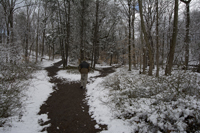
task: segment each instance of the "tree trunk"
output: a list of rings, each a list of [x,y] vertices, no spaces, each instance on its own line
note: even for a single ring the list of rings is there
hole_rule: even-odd
[[[13,27],[14,29],[13,24],[13,19],[14,7],[15,5],[13,4],[15,4],[13,0],[11,0],[10,14],[9,20],[8,20],[10,24],[10,30],[11,34],[10,32],[11,36],[11,44],[14,45],[13,42],[14,44],[14,31]]]
[[[64,48],[64,44],[63,40],[64,42],[63,36],[62,36],[59,38],[60,42],[60,50],[62,59],[63,67],[64,69],[66,66],[65,53]],[[63,34],[64,32],[64,28],[63,30],[61,23],[62,25],[62,19],[60,9],[58,11],[59,14],[57,15],[59,16],[58,29],[59,35],[64,35]],[[57,1],[58,3],[58,7],[60,7],[60,5],[59,0]]]
[[[189,34],[190,20],[190,4],[191,0],[180,0],[186,4],[186,28],[185,43],[185,69],[188,70],[189,56],[189,45],[190,41]]]
[[[71,32],[70,22],[71,8],[70,0],[68,0],[68,16],[67,29],[67,41],[66,54],[66,67],[68,64],[69,52],[70,38],[70,33],[71,35],[70,31]]]
[[[91,58],[92,56],[91,61],[91,69],[93,67],[94,59],[94,42],[93,44],[92,50],[92,54]]]
[[[36,42],[36,51],[35,49],[36,53],[36,64],[38,61],[38,52],[39,38],[39,20],[40,8],[40,4],[39,2],[39,7],[37,17],[37,29],[36,33],[37,31]]]
[[[47,15],[46,16],[47,8],[47,3],[45,3],[44,7],[45,5],[44,10],[45,10],[44,13],[43,28],[43,35],[42,40],[41,53],[41,62],[44,55],[44,48],[45,44],[46,32],[46,25],[47,17],[46,19]]]
[[[189,34],[190,20],[190,14],[189,3],[186,4],[187,12],[187,16],[186,27],[186,31],[185,44],[186,42],[185,51],[185,62],[186,70],[188,70],[189,56],[189,45],[190,41]]]
[[[164,69],[164,55],[165,41],[165,32],[164,32],[163,32],[162,43],[162,69]],[[166,16],[164,19],[164,31],[165,31],[165,28]]]
[[[133,0],[133,8],[132,21],[132,34],[133,48],[133,64],[135,68],[136,66],[136,56],[135,43],[135,28],[134,24],[135,20],[135,0]]]
[[[85,20],[84,21],[85,15],[85,0],[82,0],[81,3],[82,8],[81,17],[81,22],[80,37],[80,61],[83,61],[84,57],[84,34],[85,24],[84,26]]]
[[[70,0],[67,0],[68,6],[68,11],[65,9],[67,9],[66,0],[64,1],[65,11],[65,16],[67,21],[66,24],[67,34],[66,32],[67,35],[65,45],[65,52],[66,66],[68,66],[68,55],[69,51],[68,53],[69,49],[69,45],[70,33]]]
[[[110,57],[111,55],[110,60],[110,65],[111,67],[112,63],[113,54],[111,53]]]
[[[143,74],[146,74],[147,61],[146,52],[146,48],[143,48]]]
[[[29,6],[27,6],[27,22],[26,31],[26,35],[25,39],[26,37],[25,51],[25,62],[28,63],[28,50],[29,36],[29,31],[30,33],[29,26]]]
[[[177,37],[178,29],[178,0],[175,0],[174,16],[173,28],[172,41],[170,43],[170,50],[168,58],[168,61],[166,66],[165,75],[171,75],[172,68],[173,64],[175,49]]]
[[[63,39],[60,38],[60,48],[62,60],[63,66],[64,69],[66,66],[65,54],[64,49],[64,44]],[[61,30],[62,30],[62,29],[61,28]]]
[[[141,21],[141,26],[144,36],[145,41],[148,48],[149,56],[149,68],[148,75],[152,76],[153,64],[153,49],[150,44],[146,30],[143,18],[142,4],[142,0],[138,0],[139,5],[139,9]]]
[[[157,15],[156,22],[156,58],[157,68],[156,73],[156,77],[159,77],[159,36],[158,38],[159,34],[158,30],[159,26],[158,19],[159,19],[158,12],[158,0],[156,0],[156,11]]]
[[[128,14],[128,26],[129,30],[128,43],[128,53],[129,63],[129,67],[128,71],[131,71],[131,0],[128,0],[128,11],[129,9]]]
[[[93,68],[95,68],[96,62],[97,64],[99,53],[98,55],[99,49],[99,44],[98,46],[99,40],[99,34],[98,36],[99,32],[98,34],[99,30],[98,32],[99,28],[99,0],[96,0],[96,21],[95,25],[94,38],[94,57]]]

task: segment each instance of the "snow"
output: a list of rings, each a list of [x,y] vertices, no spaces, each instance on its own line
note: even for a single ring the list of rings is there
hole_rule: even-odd
[[[48,67],[54,65],[52,64],[61,60],[61,59],[48,60],[48,57],[43,57],[46,59],[42,61],[40,65],[42,66],[40,67]]]
[[[29,89],[24,93],[27,95],[26,98],[22,99],[24,100],[24,104],[23,115],[21,119],[19,120],[17,115],[9,119],[10,123],[10,125],[3,127],[5,128],[0,128],[0,132],[5,133],[32,133],[39,132],[43,127],[38,125],[38,120],[41,119],[44,121],[47,121],[47,115],[43,114],[44,115],[37,115],[40,109],[40,107],[43,103],[49,96],[50,93],[53,92],[52,87],[54,85],[49,82],[49,77],[47,76],[47,72],[44,70],[40,70],[42,71],[38,71],[32,75],[36,78],[34,78],[28,81],[29,82],[31,83]],[[12,128],[9,127],[11,126]]]
[[[196,115],[197,119],[199,117],[199,113],[200,101],[194,96],[187,95],[184,97],[180,96],[176,91],[174,92],[173,86],[176,82],[174,81],[180,80],[182,88],[190,85],[186,82],[191,82],[190,86],[191,85],[194,85],[198,91],[200,86],[195,86],[195,77],[199,78],[199,74],[187,73],[186,72],[184,76],[181,72],[174,72],[173,77],[165,77],[166,79],[161,83],[157,82],[156,78],[150,77],[146,75],[139,75],[137,71],[128,72],[126,68],[119,68],[116,73],[111,74],[105,78],[98,78],[92,83],[88,85],[87,90],[87,100],[90,107],[90,111],[89,112],[98,124],[108,125],[108,130],[101,131],[104,133],[113,133],[117,132],[122,133],[130,133],[138,131],[142,132],[161,132],[161,131],[154,129],[150,123],[164,130],[166,128],[175,132],[186,132],[186,127],[188,126],[185,121],[185,118]],[[163,93],[152,94],[151,97],[144,95],[142,91],[152,93],[152,88],[154,92],[156,87],[158,89],[164,90]],[[177,100],[173,101],[166,102],[165,100],[169,98],[170,100],[172,93],[176,93]],[[126,96],[132,94],[132,90],[133,91],[133,98]],[[138,91],[142,94],[135,95],[134,94],[139,92]],[[172,126],[171,120],[175,122]],[[125,115],[131,118],[122,117]],[[152,131],[148,129],[152,127]],[[165,80],[168,80],[165,84]],[[169,86],[172,88],[169,90]],[[165,120],[169,118],[169,121]],[[151,84],[153,84],[153,89]],[[126,115],[130,114],[130,116]]]
[[[86,100],[89,107],[89,113],[93,119],[95,119],[97,123],[95,126],[96,129],[100,129],[102,125],[108,125],[108,130],[102,129],[101,133],[131,133],[136,131],[145,132],[155,132],[159,133],[162,131],[156,130],[149,130],[152,125],[148,123],[152,123],[161,129],[166,129],[176,132],[175,128],[180,132],[185,132],[187,125],[184,120],[189,116],[195,116],[199,117],[200,102],[192,92],[191,95],[179,96],[170,83],[174,82],[178,79],[190,80],[196,89],[200,89],[198,80],[196,87],[192,80],[196,79],[200,80],[200,74],[193,74],[191,78],[186,72],[186,77],[177,74],[181,72],[174,72],[174,77],[160,77],[160,81],[162,79],[165,81],[161,82],[157,83],[157,79],[146,75],[139,75],[137,70],[133,70],[129,73],[127,68],[119,68],[113,73],[104,78],[100,77],[96,78],[95,76],[99,75],[99,71],[94,71],[93,73],[89,73],[86,95]],[[40,130],[44,128],[38,124],[38,120],[47,121],[47,114],[39,115],[38,114],[40,107],[53,91],[52,88],[53,84],[49,83],[49,78],[45,70],[40,70],[33,74],[34,78],[31,80],[31,84],[29,88],[26,92],[27,97],[24,101],[23,115],[19,122],[18,116],[11,117],[8,125],[4,127],[0,127],[0,132],[9,133],[33,133],[40,132]],[[80,80],[80,75],[76,72],[72,72],[65,70],[61,70],[57,73],[57,77],[67,79],[68,82],[75,82]],[[59,60],[49,61],[45,60],[42,64],[42,67],[46,67],[51,65]],[[186,81],[182,83],[181,87],[189,86]],[[166,121],[166,118],[175,122],[175,126],[170,121]],[[171,100],[172,96],[176,96],[176,100]],[[97,66],[100,69],[108,66]],[[173,88],[169,91],[168,87],[172,87]],[[168,80],[167,84],[163,82]],[[147,95],[151,93],[151,96]],[[158,93],[154,92],[158,91]]]
[[[26,91],[24,92],[26,96],[24,99],[22,99],[24,102],[24,106],[21,113],[23,115],[19,121],[19,116],[14,116],[10,118],[9,117],[8,123],[3,126],[5,127],[0,127],[0,132],[3,133],[34,133],[39,132],[45,127],[43,127],[38,124],[38,120],[40,120],[47,121],[48,119],[46,114],[40,115],[36,114],[40,111],[40,107],[53,91],[52,86],[54,85],[49,82],[50,78],[47,75],[47,71],[45,70],[41,70],[32,74],[34,78],[27,81],[28,83],[29,81],[30,85]],[[54,63],[52,62],[57,62],[58,60],[51,61],[45,60],[41,65],[42,67],[46,67],[51,65]]]
[[[80,81],[81,76],[80,78],[81,75],[77,73],[74,73],[68,72],[65,70],[61,70],[58,72],[57,73],[56,77],[68,79],[66,80],[70,82],[75,81]],[[93,72],[95,73],[90,73],[88,74],[88,78],[93,77],[100,74],[99,73],[98,71]]]
[[[4,77],[1,73],[0,76],[0,78],[3,78]]]
[[[99,124],[104,124],[108,125],[108,130],[105,130],[101,132],[103,133],[127,133],[131,132],[130,128],[127,123],[121,120],[113,118],[112,111],[107,104],[104,102],[108,99],[109,91],[101,86],[101,84],[104,79],[105,78],[97,78],[94,82],[88,85],[87,86],[87,98],[88,104],[90,107],[90,108],[89,112],[93,119],[94,118],[97,122]]]

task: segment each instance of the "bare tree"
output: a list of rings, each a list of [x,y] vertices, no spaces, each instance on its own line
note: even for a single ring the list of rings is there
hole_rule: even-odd
[[[131,71],[131,0],[128,0],[128,27],[129,31],[128,40],[128,51],[129,63],[129,67],[128,71]]]
[[[186,4],[186,26],[185,24],[186,28],[185,43],[185,69],[187,70],[188,69],[189,55],[189,46],[190,40],[189,36],[190,28],[190,4],[191,0],[182,0],[180,1]]]
[[[141,21],[141,25],[142,31],[144,35],[144,39],[148,49],[149,55],[149,66],[150,64],[149,68],[148,75],[152,75],[153,65],[153,49],[149,41],[147,32],[145,26],[143,16],[142,1],[143,0],[138,0],[139,6],[140,17]]]
[[[86,5],[85,1],[87,0],[81,0],[81,15],[80,13],[81,17],[81,21],[80,26],[81,27],[80,32],[80,60],[82,61],[84,58],[84,43],[85,45],[84,36],[85,24],[85,20],[86,10],[85,12],[86,8],[86,7],[85,3]]]
[[[24,53],[25,57],[25,62],[28,63],[29,61],[29,56],[28,58],[29,54],[28,53],[29,45],[31,42],[31,25],[33,18],[33,16],[31,20],[31,15],[35,10],[36,9],[33,5],[35,4],[30,0],[29,1],[25,1],[26,15],[26,30],[24,31],[25,33],[25,55]]]
[[[65,48],[66,54],[65,52],[66,56],[66,67],[68,64],[69,50],[70,41],[71,31],[71,5],[70,1],[72,0],[67,0],[68,6],[68,11],[66,19],[67,19],[66,26],[67,24],[66,28],[67,26],[67,33],[66,44]]]
[[[133,5],[131,4],[132,2],[132,0],[127,0],[127,2],[128,8],[126,5],[123,0],[120,0],[120,2],[124,9],[124,11],[128,19],[128,58],[129,66],[128,71],[131,71],[131,24],[132,26],[131,22],[132,10],[131,9]]]
[[[48,17],[47,14],[47,7],[48,1],[44,1],[43,3],[44,13],[43,15],[44,17],[42,21],[42,37],[41,52],[41,62],[44,55],[44,51],[45,47],[44,49],[46,37],[46,27],[47,23],[46,25]]]
[[[159,77],[159,24],[158,20],[159,20],[158,5],[158,0],[156,0],[156,60],[157,68],[156,73],[156,77]]]
[[[1,0],[0,3],[2,5],[4,13],[4,16],[6,24],[6,28],[7,32],[6,30],[7,36],[7,44],[10,45],[11,49],[9,55],[10,53],[10,62],[13,63],[15,62],[15,55],[16,57],[15,53],[14,36],[14,32],[13,27],[14,29],[13,25],[14,27],[14,12],[17,8],[16,9],[17,0]]]
[[[35,51],[36,55],[36,59],[35,61],[37,64],[38,60],[38,52],[39,38],[39,32],[40,20],[39,22],[40,18],[39,20],[40,12],[40,1],[37,2],[39,2],[39,6],[37,16],[37,24],[36,28],[37,26],[36,31],[36,49]]]
[[[167,62],[168,60],[165,71],[165,75],[171,75],[172,68],[173,64],[175,49],[177,37],[178,29],[178,0],[175,0],[174,15],[173,29],[172,40],[170,43],[170,51],[168,57],[168,59]]]
[[[93,49],[93,53],[94,57],[92,57],[94,60],[93,67],[94,69],[98,59],[99,43],[99,0],[96,0],[96,13],[95,17],[96,17],[95,25],[94,38]]]
[[[135,10],[136,4],[136,0],[133,0],[132,8],[133,6],[132,11],[132,39],[133,53],[133,64],[135,68],[136,66],[136,52],[135,39],[135,28],[134,24],[135,20],[135,12],[136,8]]]

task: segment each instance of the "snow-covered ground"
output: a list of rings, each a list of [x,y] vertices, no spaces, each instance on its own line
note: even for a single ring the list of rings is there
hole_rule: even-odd
[[[163,82],[163,84],[154,82],[157,80],[145,75],[139,75],[137,71],[128,72],[126,68],[119,68],[116,72],[107,76],[108,77],[94,79],[93,77],[99,75],[99,72],[95,71],[89,74],[89,83],[87,86],[86,100],[90,108],[89,112],[93,118],[97,121],[95,128],[100,128],[100,124],[108,125],[108,130],[101,131],[104,133],[130,133],[135,131],[144,132],[160,132],[152,128],[152,131],[147,129],[156,124],[158,129],[163,129],[168,128],[172,131],[176,132],[175,128],[179,128],[179,131],[184,132],[187,125],[184,120],[186,117],[193,116],[197,117],[200,116],[198,112],[200,109],[200,102],[194,94],[189,95],[185,95],[185,99],[176,92],[172,92],[168,95],[177,94],[179,97],[174,101],[167,101],[172,97],[165,97],[169,92],[167,85]],[[45,70],[40,70],[33,74],[35,78],[31,79],[31,84],[29,88],[26,92],[27,97],[24,100],[23,116],[19,121],[19,116],[15,116],[9,119],[8,125],[4,127],[0,127],[0,132],[5,133],[35,133],[40,131],[43,127],[39,126],[38,121],[40,119],[47,120],[47,115],[37,115],[43,102],[46,101],[52,91],[53,84],[49,83],[49,78]],[[69,72],[65,70],[62,70],[57,73],[57,77],[64,78],[69,81],[80,81],[80,74]],[[59,60],[52,61],[44,61],[41,67],[46,67],[51,65]],[[200,90],[200,82],[197,82],[195,90]],[[199,80],[200,76],[198,73],[195,77],[189,77],[191,80],[196,78]],[[177,127],[173,127],[172,122],[165,120],[167,118],[173,121]],[[171,82],[178,79],[170,77],[173,81],[167,80]],[[107,66],[97,66],[99,69]],[[151,82],[154,84],[154,88],[152,88]],[[153,93],[152,89],[157,92],[158,93]],[[163,93],[162,89],[166,90]],[[147,95],[151,93],[151,96]],[[198,123],[200,120],[197,119]],[[187,84],[182,85],[186,86]]]
[[[80,74],[76,73],[67,72],[66,70],[61,70],[56,74],[59,74],[55,77],[58,77],[66,79],[66,81],[70,82],[75,81],[80,81]],[[94,71],[94,73],[90,73],[88,74],[88,78],[93,77],[99,75],[99,72],[98,71]]]
[[[169,131],[175,133],[179,132],[183,133],[195,131],[200,132],[199,124],[200,126],[200,102],[199,98],[200,86],[200,74],[191,72],[175,71],[173,72],[172,76],[163,76],[161,75],[158,79],[154,77],[145,75],[139,75],[138,70],[132,70],[131,72],[127,72],[128,68],[119,68],[118,71],[108,76],[104,79],[99,78],[93,83],[88,86],[87,99],[90,106],[90,113],[95,120],[100,124],[104,124],[108,125],[108,131],[101,131],[104,133],[128,133],[141,132],[156,133]]]
[[[40,131],[40,130],[44,128],[42,127],[38,124],[38,120],[41,119],[45,121],[47,121],[47,115],[38,115],[36,114],[40,111],[40,107],[43,103],[49,96],[53,91],[52,86],[54,85],[49,82],[50,79],[47,75],[47,71],[45,70],[41,70],[34,73],[33,74],[33,78],[27,81],[28,83],[29,81],[30,85],[27,90],[26,89],[24,93],[27,96],[22,99],[24,101],[23,106],[25,106],[21,109],[21,113],[19,115],[11,117],[4,126],[5,127],[0,127],[0,133],[35,133]],[[41,66],[46,67],[54,63],[53,62],[53,61],[45,61],[41,64]],[[54,61],[54,62],[58,61],[56,60]]]
[[[4,126],[5,127],[0,127],[0,133],[34,133],[39,132],[45,127],[43,127],[38,124],[38,120],[42,119],[43,121],[47,121],[47,115],[43,114],[44,115],[38,115],[37,113],[39,112],[40,108],[44,101],[48,100],[47,99],[53,91],[52,87],[54,85],[49,82],[50,78],[46,75],[48,74],[46,70],[40,70],[32,74],[33,78],[27,81],[31,84],[25,92],[26,97],[22,99],[24,101],[23,105],[25,106],[21,109],[21,112],[15,116],[9,118]],[[66,81],[79,81],[80,79],[80,74],[73,73],[69,73],[65,70],[61,70],[60,72],[59,70],[57,77],[64,78],[68,80]],[[60,60],[60,59],[53,60],[55,61],[44,60],[42,64],[41,63],[41,67],[47,67]],[[95,72],[89,74],[88,77],[89,78],[99,75],[99,71],[93,71]],[[109,66],[97,66],[99,69],[104,68]],[[94,86],[97,82],[95,81]]]

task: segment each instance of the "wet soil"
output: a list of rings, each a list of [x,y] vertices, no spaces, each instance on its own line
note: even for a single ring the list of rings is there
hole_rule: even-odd
[[[65,79],[62,79],[55,77],[57,73],[60,69],[59,67],[62,63],[63,62],[59,61],[52,66],[45,69],[48,71],[48,75],[51,79],[50,78],[50,82],[54,84],[54,88],[53,86],[54,91],[50,96],[44,103],[40,108],[40,112],[38,113],[39,115],[43,114],[47,114],[48,116],[49,121],[43,122],[42,120],[38,120],[41,126],[50,124],[51,125],[45,128],[40,132],[45,131],[49,133],[96,133],[107,129],[107,125],[99,125],[101,129],[96,129],[95,126],[97,124],[95,120],[91,118],[90,114],[88,113],[89,109],[89,106],[87,105],[87,101],[85,100],[86,96],[86,90],[80,89],[80,83],[78,82],[72,82],[70,83],[65,81]],[[104,77],[113,72],[115,71],[111,68],[105,68],[100,71],[100,75],[96,77],[93,77],[93,79],[99,77]]]

